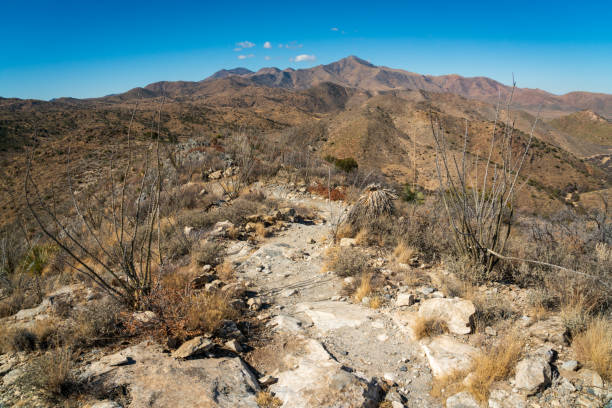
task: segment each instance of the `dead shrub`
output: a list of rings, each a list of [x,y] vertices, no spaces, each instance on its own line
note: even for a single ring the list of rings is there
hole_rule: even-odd
[[[223,263],[216,268],[217,275],[219,279],[225,282],[229,282],[233,280],[234,280],[235,276],[234,271],[234,267],[232,262],[226,259]]]
[[[476,331],[483,331],[487,326],[491,326],[500,321],[513,318],[516,312],[512,308],[501,296],[492,294],[474,296],[472,300],[476,310],[474,317],[474,326]]]
[[[608,381],[612,380],[612,321],[608,318],[603,316],[599,316],[591,319],[588,323],[585,330],[575,336],[572,342],[572,347],[575,351],[580,361],[584,361],[590,367],[599,373],[602,377]]]
[[[435,319],[428,319],[420,316],[415,319],[412,329],[413,327],[414,334],[417,340],[428,337],[434,337],[438,335],[444,334],[449,332],[447,324],[443,320]]]
[[[369,269],[366,256],[358,249],[349,247],[331,247],[326,254],[326,260],[324,265],[324,269],[334,271],[339,277],[358,276],[367,272]]]

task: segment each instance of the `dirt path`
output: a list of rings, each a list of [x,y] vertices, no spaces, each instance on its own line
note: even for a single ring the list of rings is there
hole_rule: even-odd
[[[412,407],[441,406],[428,395],[431,384],[431,374],[424,354],[419,346],[404,335],[392,320],[388,309],[372,309],[341,297],[342,279],[331,272],[322,273],[323,254],[329,244],[330,230],[330,219],[336,219],[343,208],[335,202],[330,206],[325,200],[292,196],[279,197],[297,204],[311,206],[327,222],[310,225],[292,223],[287,230],[267,240],[253,253],[241,262],[238,272],[240,277],[253,282],[255,291],[267,298],[265,302],[270,304],[270,325],[275,331],[274,335],[286,341],[287,335],[319,342],[335,361],[341,365],[342,369],[368,381],[373,378],[385,379],[398,385],[392,391],[403,396],[405,406]],[[318,386],[313,377],[313,389]],[[271,190],[272,196],[280,194]],[[286,357],[279,354],[278,359]]]

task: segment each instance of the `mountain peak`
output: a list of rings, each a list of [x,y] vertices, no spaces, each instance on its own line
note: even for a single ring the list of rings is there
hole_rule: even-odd
[[[377,67],[376,66],[365,60],[353,55],[351,55],[338,61],[335,63],[340,63],[354,65],[361,65],[373,68]]]
[[[236,67],[238,68],[228,69],[230,70],[223,69],[216,72],[208,78],[206,79],[216,79],[223,78],[234,75],[246,75],[254,72],[246,68],[240,67]]]

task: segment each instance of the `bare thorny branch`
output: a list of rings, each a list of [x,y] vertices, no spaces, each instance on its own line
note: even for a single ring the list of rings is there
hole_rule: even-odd
[[[160,158],[160,132],[161,112],[165,101],[162,97],[157,114],[157,142],[151,142],[145,152],[142,167],[135,170],[140,178],[135,191],[131,192],[130,175],[134,172],[132,128],[138,104],[133,109],[127,133],[128,160],[125,169],[121,172],[112,156],[109,164],[107,184],[110,188],[109,195],[111,215],[107,217],[105,208],[92,209],[86,202],[84,207],[79,201],[73,186],[70,151],[66,162],[67,188],[75,216],[61,217],[55,204],[54,191],[52,203],[48,204],[43,198],[39,188],[32,175],[32,156],[28,156],[24,188],[27,207],[42,231],[69,257],[68,266],[91,280],[110,295],[134,308],[140,307],[152,288],[154,263],[162,266],[163,259],[161,251],[160,224],[160,207],[163,184],[162,165]],[[86,214],[92,214],[100,212],[101,222],[96,226]],[[151,151],[156,155],[156,169],[151,168]],[[122,175],[121,185],[117,186],[115,178],[117,173]],[[157,234],[157,255],[153,249],[153,239]],[[43,219],[43,215],[51,221],[52,227]],[[130,209],[133,205],[135,214],[130,216]]]

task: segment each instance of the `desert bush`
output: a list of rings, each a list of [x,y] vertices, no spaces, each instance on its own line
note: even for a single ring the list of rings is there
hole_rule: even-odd
[[[435,319],[429,319],[419,316],[414,321],[412,327],[414,335],[417,340],[428,337],[434,337],[443,334],[448,333],[448,328],[447,324],[443,320]]]
[[[411,260],[417,253],[415,249],[411,246],[407,245],[403,242],[399,242],[395,248],[393,254],[397,262],[401,263],[408,264]]]
[[[2,341],[4,351],[5,350],[9,350],[15,352],[23,352],[21,351],[30,352],[36,350],[37,346],[37,340],[36,335],[29,330],[25,328],[18,328],[6,331]]]
[[[494,294],[479,294],[481,295],[474,296],[472,300],[476,310],[474,317],[474,325],[476,331],[483,331],[488,326],[493,326],[496,322],[513,318],[516,314],[515,310],[511,307],[505,299],[498,295]]]
[[[333,271],[339,276],[343,277],[354,276],[359,276],[369,271],[368,260],[366,256],[359,249],[348,247],[331,247],[326,255],[325,269]]]
[[[424,202],[425,198],[424,194],[420,191],[413,189],[407,182],[404,186],[400,195],[401,200],[409,203],[420,204]]]
[[[605,379],[609,381],[612,380],[612,322],[608,317],[602,316],[597,316],[589,321],[585,330],[581,333],[576,335],[572,342],[572,347],[576,352],[579,359],[595,370]]]
[[[462,153],[459,159],[449,150],[447,136],[439,121],[432,116],[431,123],[432,133],[436,143],[436,165],[441,199],[444,204],[456,252],[462,257],[469,257],[474,265],[479,264],[483,266],[486,274],[490,273],[505,253],[506,244],[512,228],[514,211],[513,206],[518,179],[533,138],[533,128],[527,140],[522,140],[513,127],[510,109],[513,92],[506,102],[506,123],[498,123],[499,108],[496,112],[495,124],[491,135],[487,154],[482,161],[468,156],[467,150],[468,138],[468,127],[466,122]]]
[[[334,164],[336,168],[345,172],[348,173],[358,168],[358,164],[354,158],[350,157],[342,159],[336,159],[334,160]]]
[[[214,242],[205,242],[205,243],[198,245],[194,250],[192,254],[195,263],[199,266],[209,265],[214,266],[218,265],[221,261],[223,257],[224,253],[224,248],[220,243]]]

